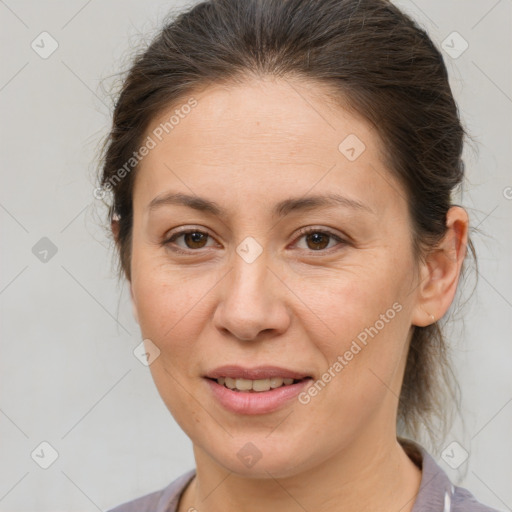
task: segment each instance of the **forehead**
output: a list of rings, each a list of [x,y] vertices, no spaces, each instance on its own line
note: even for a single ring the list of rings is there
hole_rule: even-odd
[[[257,79],[242,84],[216,85],[199,90],[163,111],[151,123],[144,136],[153,138],[155,146],[140,163],[137,173],[135,200],[147,203],[166,190],[180,188],[202,195],[207,190],[220,201],[233,201],[233,194],[252,197],[262,194],[262,199],[287,195],[306,195],[310,189],[316,193],[328,190],[340,192],[347,191],[352,195],[369,198],[377,208],[386,206],[386,195],[400,193],[398,185],[383,166],[380,137],[368,122],[331,101],[322,85],[289,79],[265,80]],[[193,108],[182,108],[189,103],[191,97],[197,102]]]
[[[238,146],[237,154],[280,157],[284,149],[289,150],[291,156],[295,154],[318,156],[325,152],[337,154],[339,142],[352,132],[371,146],[375,145],[373,129],[364,119],[339,107],[334,111],[334,104],[325,93],[325,86],[291,79],[252,79],[240,84],[212,85],[186,97],[159,115],[151,124],[148,134],[163,127],[175,112],[180,110],[192,96],[198,104],[179,119],[174,116],[176,124],[169,132],[162,134],[165,139],[172,139],[177,148],[193,150],[198,157],[204,155],[212,156],[212,150],[219,156],[237,156],[232,154],[233,147]]]

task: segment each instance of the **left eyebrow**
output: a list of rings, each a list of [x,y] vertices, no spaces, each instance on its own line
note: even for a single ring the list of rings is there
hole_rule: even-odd
[[[318,208],[336,205],[360,211],[365,211],[375,215],[375,211],[366,204],[354,199],[338,194],[328,194],[326,195],[318,195],[287,199],[275,205],[273,209],[273,216],[283,217],[294,211],[307,211]]]
[[[355,210],[367,212],[376,215],[375,211],[366,204],[354,199],[338,194],[327,194],[325,195],[317,195],[286,199],[274,205],[272,212],[272,216],[282,218],[293,212],[300,211],[308,211],[319,208],[336,205]],[[200,211],[207,212],[219,217],[227,217],[227,210],[215,202],[199,196],[171,192],[154,198],[147,206],[148,211],[153,211],[162,206],[167,205],[182,205]]]

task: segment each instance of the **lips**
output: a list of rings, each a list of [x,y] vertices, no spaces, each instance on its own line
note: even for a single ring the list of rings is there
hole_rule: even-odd
[[[224,386],[229,389],[242,392],[264,392],[284,386],[288,386],[294,383],[300,382],[300,380],[288,379],[284,379],[280,377],[275,377],[268,379],[259,379],[255,380],[241,379],[242,378],[235,379],[228,377],[221,377],[216,379],[216,382],[220,385]]]
[[[262,366],[251,368],[247,368],[236,365],[226,365],[214,369],[208,372],[205,376],[207,378],[216,380],[220,378],[240,379],[251,380],[250,381],[276,378],[300,380],[310,377],[307,373],[275,366]]]
[[[279,387],[267,390],[263,389],[259,390],[254,389],[248,390],[231,389],[217,382],[230,377],[216,379],[204,377],[204,381],[209,394],[218,404],[231,413],[246,415],[256,415],[272,413],[287,406],[291,406],[298,395],[312,382],[312,378],[306,378],[296,381],[292,381],[292,384],[285,385],[284,383]],[[241,379],[230,379],[238,384],[240,380],[242,387],[246,388],[245,383],[257,383],[258,387],[273,379],[262,379],[253,381]]]
[[[297,395],[312,381],[311,374],[296,370],[275,366],[261,366],[250,368],[234,365],[224,365],[207,372],[203,377],[211,395],[221,406],[232,413],[248,415],[268,414],[292,404]]]

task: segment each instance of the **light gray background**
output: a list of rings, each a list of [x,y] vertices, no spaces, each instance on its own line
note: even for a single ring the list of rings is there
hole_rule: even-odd
[[[110,85],[109,75],[120,71],[132,47],[151,36],[169,9],[180,5],[176,2],[152,0],[33,1],[0,0],[2,67],[0,81],[2,176],[0,203],[2,250],[0,284],[1,329],[0,390],[0,511],[99,511],[164,486],[194,465],[190,442],[171,417],[157,393],[148,370],[131,353],[141,340],[132,316],[127,286],[117,287],[111,264],[111,248],[99,225],[105,212],[93,197],[95,164],[99,145],[110,124],[110,99],[99,84]],[[468,487],[481,501],[501,510],[512,510],[512,386],[510,372],[512,357],[512,228],[511,121],[512,117],[511,42],[511,0],[405,1],[396,2],[424,26],[438,46],[456,30],[470,45],[456,60],[444,53],[463,121],[478,143],[465,149],[469,183],[461,196],[474,224],[485,234],[475,236],[481,269],[478,288],[464,311],[466,322],[454,324],[452,336],[457,370],[464,400],[465,431],[456,424],[445,444],[456,441],[470,453],[467,461],[454,471],[442,460],[441,452],[433,454],[455,483]],[[30,46],[43,30],[49,32],[60,46],[48,59],[42,59]],[[45,440],[60,454],[48,469],[42,469],[30,455]],[[44,263],[31,250],[42,237],[50,238],[58,252]]]

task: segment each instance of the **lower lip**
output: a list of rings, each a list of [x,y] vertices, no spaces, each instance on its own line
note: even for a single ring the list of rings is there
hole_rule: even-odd
[[[223,407],[232,412],[243,414],[252,415],[269,413],[279,409],[298,395],[312,380],[309,378],[298,382],[294,384],[288,385],[262,392],[252,392],[234,391],[227,388],[223,385],[218,384],[217,381],[206,378],[206,381],[215,397]]]

